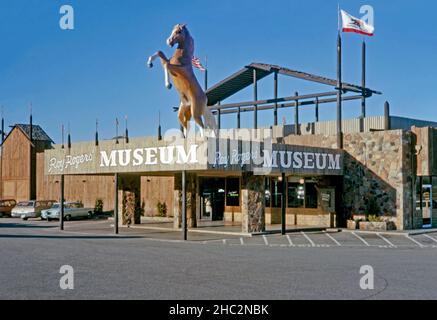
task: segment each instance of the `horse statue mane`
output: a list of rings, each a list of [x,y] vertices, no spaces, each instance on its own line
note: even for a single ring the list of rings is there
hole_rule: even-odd
[[[200,130],[201,136],[203,136],[205,128],[211,129],[215,132],[217,128],[215,119],[211,111],[207,105],[207,97],[196,77],[193,70],[192,61],[194,54],[194,40],[190,34],[185,24],[177,24],[173,29],[171,34],[166,43],[171,47],[178,45],[171,59],[168,59],[162,51],[158,51],[154,55],[150,56],[147,63],[150,68],[153,67],[153,61],[159,57],[164,70],[165,78],[165,84],[168,89],[172,88],[170,77],[180,96],[180,102],[178,114],[178,119],[184,130],[185,137],[189,129],[189,122],[193,117]]]

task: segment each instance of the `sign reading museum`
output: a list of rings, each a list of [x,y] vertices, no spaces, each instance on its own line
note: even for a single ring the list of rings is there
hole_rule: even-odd
[[[57,148],[45,151],[45,173],[49,175],[68,174],[94,174],[123,173],[135,172],[139,173],[156,172],[174,172],[182,170],[211,171],[253,171],[257,174],[267,174],[281,172],[304,174],[342,175],[343,169],[343,154],[337,150],[277,144],[266,145],[245,143],[241,144],[236,144],[232,141],[216,143],[210,139],[193,143],[169,143],[148,139],[133,139],[128,143],[116,144],[106,141],[97,146],[92,143],[85,143],[73,144],[70,149]]]

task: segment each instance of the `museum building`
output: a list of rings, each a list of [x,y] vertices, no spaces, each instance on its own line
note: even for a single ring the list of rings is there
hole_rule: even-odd
[[[217,118],[219,131],[212,135],[183,137],[182,135],[126,138],[55,145],[40,126],[19,124],[12,127],[2,144],[0,193],[2,199],[28,200],[32,199],[59,200],[61,180],[65,185],[64,198],[69,201],[82,201],[85,206],[93,207],[97,199],[103,200],[105,210],[116,210],[120,225],[164,222],[179,229],[185,220],[189,228],[205,228],[229,226],[229,230],[250,234],[283,228],[311,227],[318,228],[345,227],[348,220],[361,216],[377,216],[390,223],[398,230],[414,229],[437,226],[437,149],[437,123],[393,116],[387,102],[382,116],[365,116],[366,100],[379,92],[360,86],[342,83],[340,93],[335,80],[268,64],[252,63],[207,90],[208,104]],[[278,76],[286,76],[334,87],[331,91],[285,97],[278,97]],[[268,100],[258,100],[257,83],[270,74],[273,78],[273,98]],[[340,109],[349,101],[362,101],[362,115],[355,119],[342,119]],[[319,121],[319,108],[328,103],[337,103],[337,121]],[[252,101],[223,104],[225,100],[252,85],[254,97]],[[284,109],[294,113],[294,123],[279,125],[277,111]],[[269,128],[258,128],[258,116],[272,111],[274,121]],[[314,122],[304,123],[299,122],[301,108],[314,108]],[[253,127],[241,128],[241,113],[253,114]],[[221,129],[224,116],[235,116],[235,128]]]

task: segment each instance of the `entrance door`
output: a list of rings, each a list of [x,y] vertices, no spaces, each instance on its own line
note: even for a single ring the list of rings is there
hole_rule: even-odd
[[[224,216],[225,198],[225,180],[217,178],[200,178],[201,204],[200,219],[204,221],[219,221],[223,220]]]
[[[432,227],[432,217],[433,203],[432,198],[433,200],[432,191],[432,185],[423,185],[422,188],[422,208],[423,226],[424,228],[428,228]]]

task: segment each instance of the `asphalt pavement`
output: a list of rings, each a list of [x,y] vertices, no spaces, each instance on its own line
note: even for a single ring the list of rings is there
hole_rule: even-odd
[[[0,218],[0,299],[226,299],[437,299],[437,234],[410,236],[393,236],[376,234],[330,233],[294,233],[287,236],[273,235],[247,238],[190,233],[188,242],[181,241],[179,232],[120,228],[119,236],[113,235],[109,220],[66,222],[66,231],[60,232],[56,222],[26,221]],[[64,274],[60,273],[61,266],[71,266],[74,273],[74,289],[61,290],[60,281]],[[373,289],[363,290],[361,286],[363,275],[359,273],[363,266],[370,266],[374,274]]]

